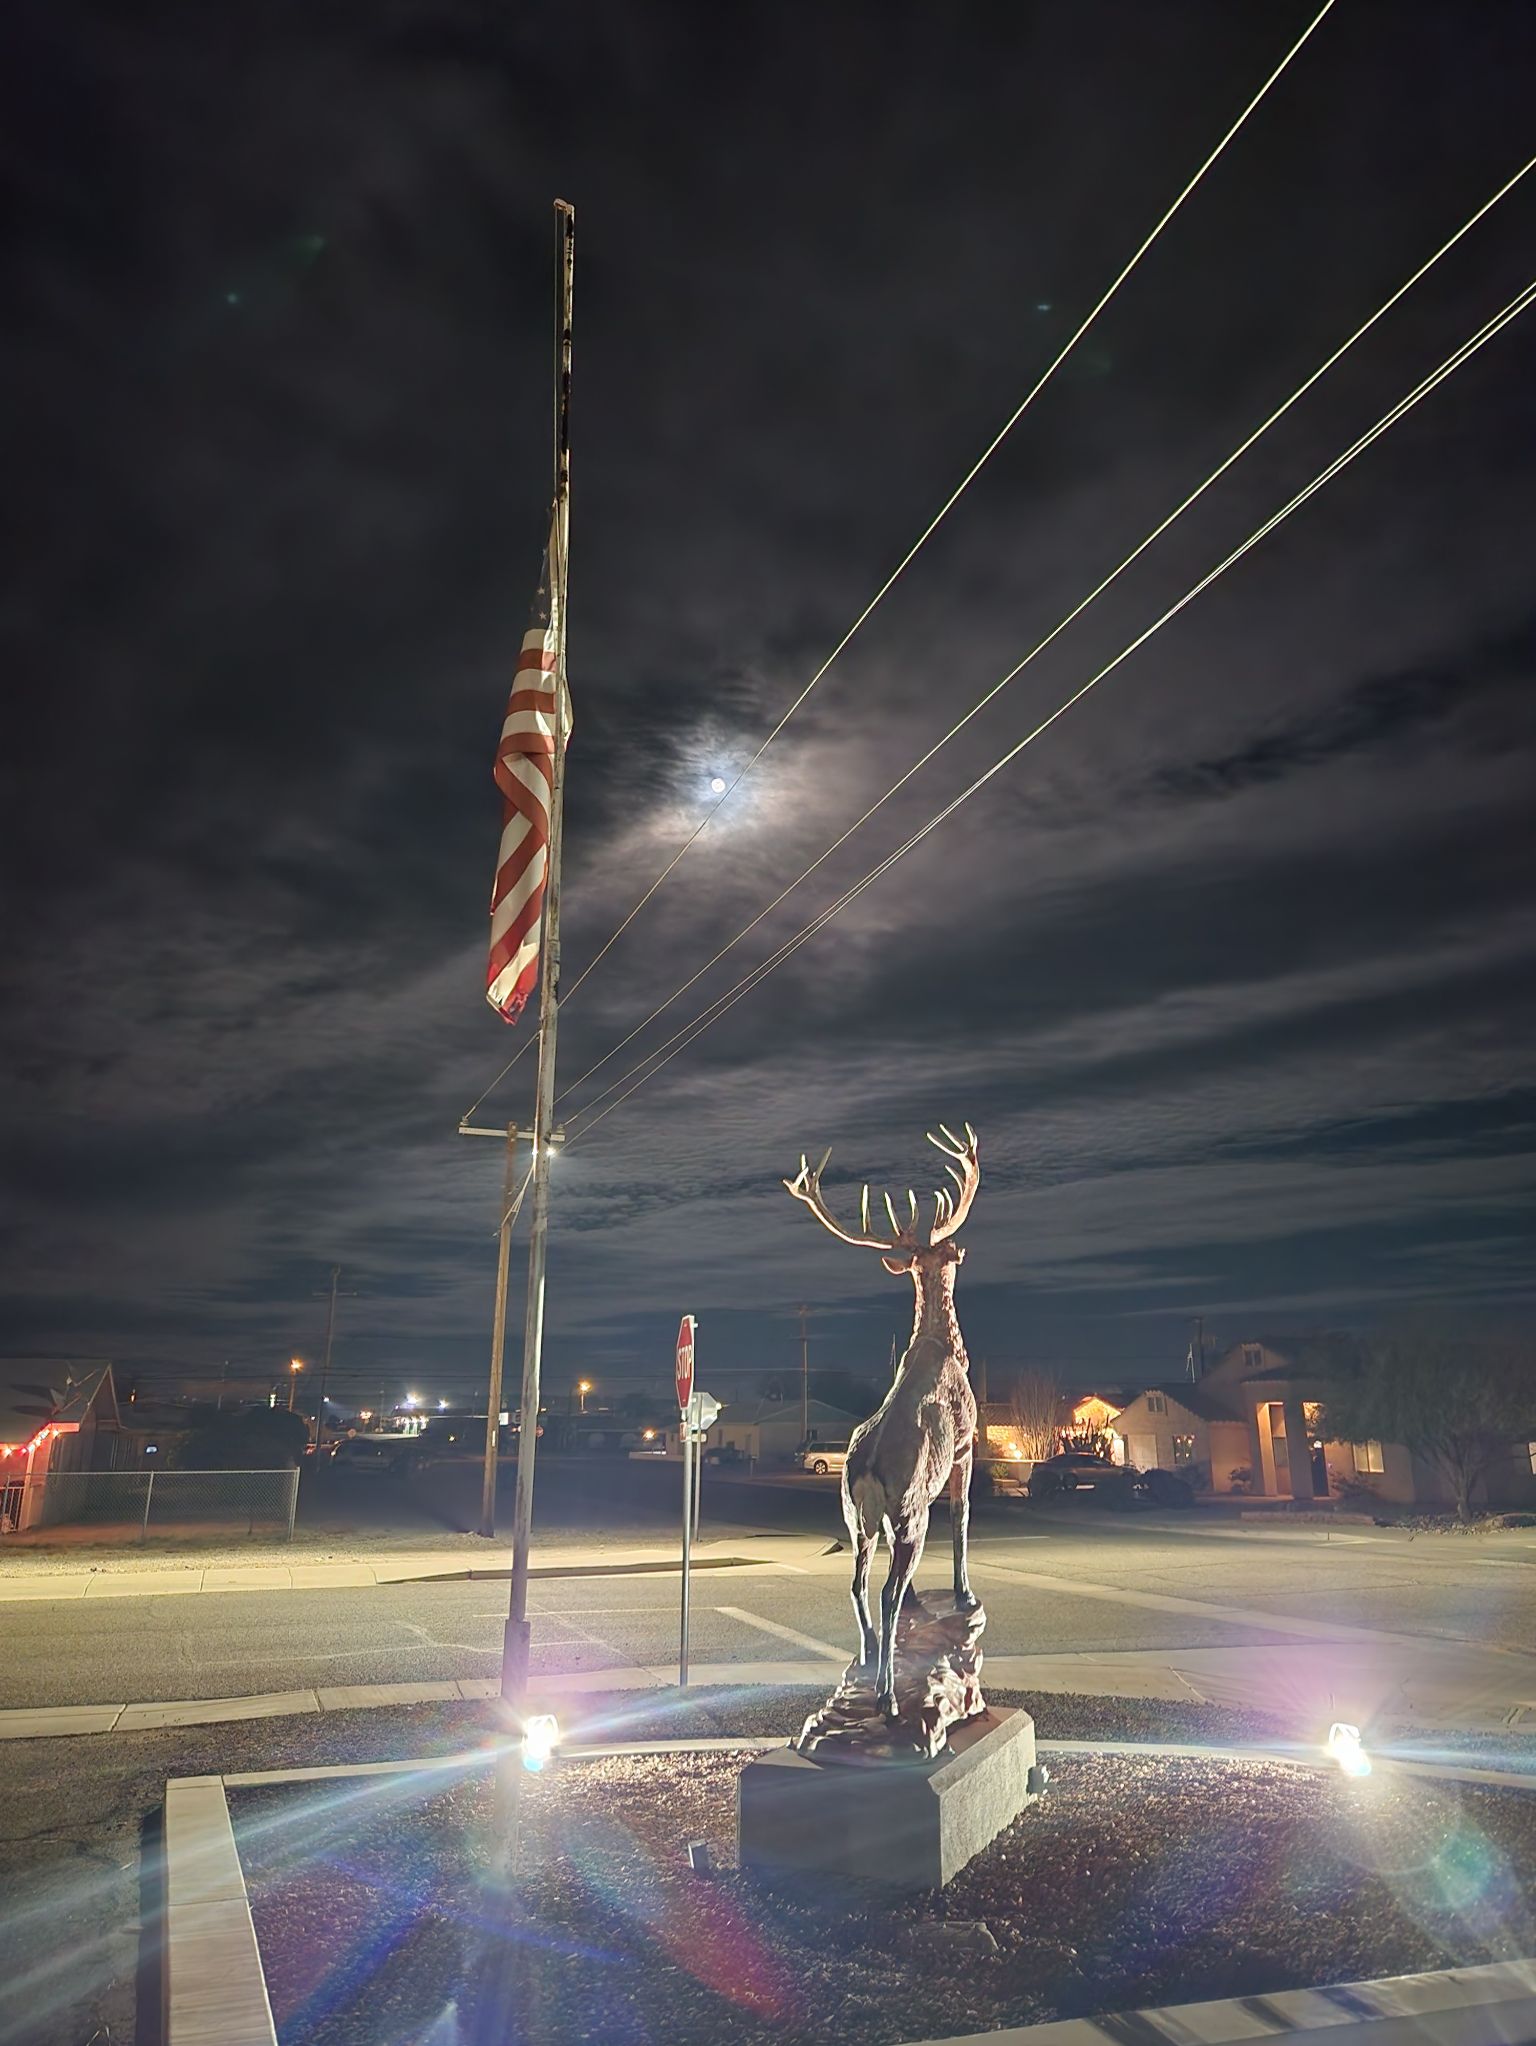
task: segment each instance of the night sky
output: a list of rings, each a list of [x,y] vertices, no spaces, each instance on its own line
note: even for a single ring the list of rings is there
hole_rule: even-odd
[[[0,1350],[259,1371],[317,1344],[328,1265],[346,1274],[338,1366],[363,1383],[466,1391],[484,1369],[500,1157],[454,1125],[518,1043],[483,1002],[486,908],[500,818],[490,765],[547,521],[553,197],[578,206],[566,969],[569,983],[778,718],[1316,8],[1107,0],[998,7],[505,6],[489,0],[235,0],[221,6],[11,0],[3,30],[6,548]],[[548,1382],[663,1380],[678,1312],[700,1316],[700,1382],[798,1358],[797,1302],[813,1309],[814,1362],[879,1372],[911,1289],[819,1231],[778,1180],[831,1142],[828,1195],[852,1216],[860,1178],[932,1185],[926,1125],[969,1117],[984,1149],[959,1303],[973,1356],[1137,1383],[1178,1373],[1196,1313],[1214,1340],[1368,1323],[1419,1307],[1510,1317],[1529,1305],[1536,1160],[1536,842],[1536,311],[1497,340],[555,1167]],[[1341,0],[1237,142],[642,918],[569,1004],[560,1069],[572,1081],[796,875],[1536,149],[1536,12],[1515,0]],[[1531,278],[1535,172],[1274,433],[750,939],[560,1112],[594,1093],[830,902],[1132,637]],[[528,1115],[531,1056],[477,1119]]]

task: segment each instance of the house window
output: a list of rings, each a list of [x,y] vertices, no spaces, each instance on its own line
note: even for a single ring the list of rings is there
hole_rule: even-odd
[[[1195,1438],[1189,1434],[1174,1434],[1173,1439],[1173,1461],[1175,1468],[1193,1463],[1195,1454]]]
[[[1147,1410],[1149,1414],[1164,1414],[1166,1410],[1166,1402],[1164,1396],[1160,1393],[1152,1392],[1147,1395]]]
[[[1381,1442],[1375,1440],[1351,1445],[1355,1472],[1360,1475],[1380,1474],[1384,1472],[1383,1448]]]
[[[1245,1371],[1256,1372],[1262,1367],[1262,1345],[1254,1343],[1242,1344],[1243,1364]]]
[[[1532,1474],[1536,1476],[1536,1442],[1531,1442],[1526,1445]]]

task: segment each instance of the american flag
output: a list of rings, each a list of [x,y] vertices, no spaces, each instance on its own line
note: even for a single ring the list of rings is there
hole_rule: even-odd
[[[494,777],[503,797],[503,823],[491,902],[491,934],[487,974],[487,1000],[508,1023],[515,1021],[537,983],[542,915],[548,868],[550,800],[556,737],[559,620],[551,585],[559,533],[553,525],[531,621],[523,640],[495,760]]]

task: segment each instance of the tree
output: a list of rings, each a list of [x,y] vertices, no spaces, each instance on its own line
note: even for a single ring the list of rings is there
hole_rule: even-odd
[[[300,1463],[310,1435],[304,1416],[279,1408],[262,1407],[216,1413],[206,1409],[189,1416],[192,1424],[176,1447],[170,1460],[175,1467],[186,1470],[240,1470],[277,1468]]]
[[[1022,1457],[1036,1461],[1048,1458],[1056,1451],[1062,1394],[1060,1384],[1050,1372],[1027,1368],[1014,1382],[1008,1404],[1008,1422]]]
[[[628,1391],[615,1402],[614,1412],[618,1418],[642,1425],[654,1423],[659,1419],[666,1419],[675,1413],[675,1401],[670,1393],[663,1394],[644,1391]]]
[[[1536,1437],[1536,1377],[1528,1350],[1510,1339],[1479,1337],[1426,1324],[1389,1332],[1353,1351],[1341,1346],[1332,1360],[1335,1372],[1326,1402],[1326,1433],[1335,1440],[1400,1442],[1441,1472],[1452,1489],[1459,1519],[1470,1520],[1472,1492],[1517,1441]]]

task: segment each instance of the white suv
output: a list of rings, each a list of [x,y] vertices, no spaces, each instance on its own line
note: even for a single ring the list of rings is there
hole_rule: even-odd
[[[846,1461],[849,1445],[847,1439],[825,1442],[815,1441],[799,1453],[797,1460],[800,1467],[817,1475],[824,1475],[834,1472],[841,1472]]]

